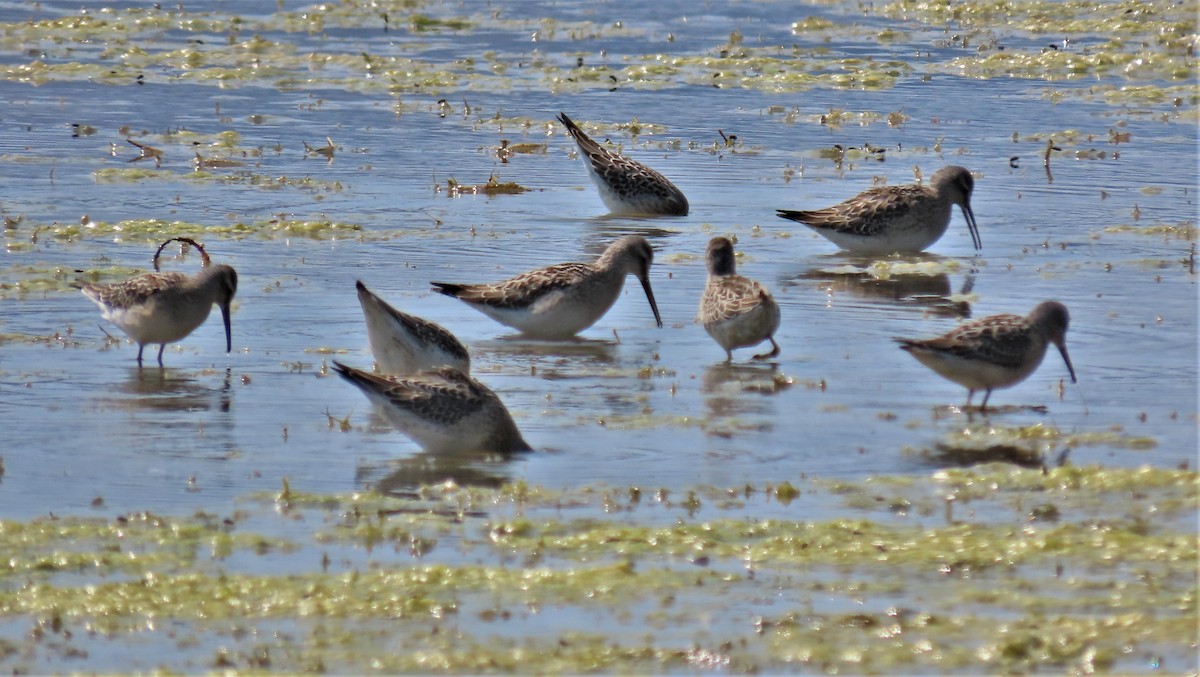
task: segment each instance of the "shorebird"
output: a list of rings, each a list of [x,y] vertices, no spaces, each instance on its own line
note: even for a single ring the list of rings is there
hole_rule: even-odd
[[[512,327],[533,338],[566,339],[591,326],[611,308],[623,288],[626,275],[633,274],[641,282],[659,327],[663,325],[651,288],[648,275],[653,258],[653,249],[643,236],[631,235],[612,243],[594,263],[564,263],[533,270],[504,281],[488,284],[461,284],[432,282],[433,291],[457,298],[500,323]]]
[[[103,317],[114,324],[139,345],[137,361],[140,368],[143,361],[143,350],[146,344],[159,343],[158,364],[162,366],[162,355],[167,343],[179,341],[189,335],[207,319],[214,304],[220,306],[224,324],[228,353],[231,349],[230,305],[237,288],[237,272],[229,265],[208,265],[193,277],[182,273],[147,273],[119,283],[104,285],[82,284],[80,290],[101,308]]]
[[[780,349],[773,336],[780,326],[780,309],[770,292],[758,282],[736,274],[734,249],[731,241],[724,237],[715,237],[709,242],[706,253],[708,278],[700,303],[699,318],[706,331],[727,353],[726,364],[732,360],[732,349],[756,345],[768,339],[774,348],[770,353],[756,355],[755,360],[778,356]]]
[[[953,205],[959,205],[966,220],[976,250],[981,249],[981,242],[970,202],[974,181],[969,170],[960,166],[948,166],[940,169],[933,175],[929,186],[918,184],[875,187],[839,204],[823,209],[807,211],[777,210],[777,216],[805,224],[846,251],[863,255],[880,255],[901,252],[920,252],[936,242],[947,231]]]
[[[1005,314],[992,316],[966,323],[940,337],[926,340],[896,339],[902,347],[923,364],[945,378],[968,388],[968,408],[975,390],[984,389],[986,393],[980,410],[985,410],[992,390],[1016,385],[1031,375],[1042,362],[1049,344],[1054,344],[1064,359],[1073,383],[1077,380],[1065,344],[1065,337],[1069,323],[1068,309],[1056,300],[1040,303],[1028,316]]]
[[[469,374],[470,360],[467,348],[450,332],[439,325],[397,310],[368,289],[361,281],[356,281],[357,295],[365,318],[369,342],[379,370],[387,374],[408,374],[446,366]]]
[[[599,189],[600,196],[611,213],[633,215],[687,215],[689,210],[688,201],[681,191],[660,173],[642,164],[607,149],[596,142],[580,129],[567,115],[563,113],[558,117],[576,143],[589,174]]]
[[[484,451],[506,454],[533,449],[522,437],[508,411],[494,392],[457,369],[445,367],[405,376],[378,376],[334,361],[334,369],[342,378],[356,386],[379,408],[392,424],[429,452],[440,453],[471,451]]]

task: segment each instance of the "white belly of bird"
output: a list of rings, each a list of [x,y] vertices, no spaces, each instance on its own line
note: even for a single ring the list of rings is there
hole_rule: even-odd
[[[157,303],[146,305],[140,305],[129,308],[107,308],[104,317],[120,328],[137,343],[170,343],[178,341],[186,337],[206,320],[213,304],[167,307]]]
[[[705,326],[706,330],[717,343],[726,350],[757,345],[765,340],[777,330],[780,322],[778,307],[770,308],[759,306],[744,314]]]
[[[1045,352],[1044,348],[1015,368],[1006,367],[979,360],[965,359],[955,355],[918,350],[911,351],[920,362],[947,379],[972,390],[1002,388],[1014,385],[1022,381],[1035,371],[1043,359]]]
[[[591,296],[575,293],[570,289],[559,289],[544,295],[536,302],[526,307],[517,309],[480,306],[482,311],[496,321],[516,329],[528,336],[536,338],[559,339],[570,338],[592,325],[610,309],[622,287],[618,286],[614,293],[608,294],[599,293],[599,287],[593,287]]]
[[[922,251],[933,244],[945,233],[946,226],[938,230],[915,228],[894,228],[882,233],[868,236],[858,235],[826,229],[813,229],[843,250],[862,255],[884,255],[897,252],[913,252]]]
[[[403,327],[390,318],[382,319],[368,314],[367,319],[368,340],[380,371],[386,374],[405,374],[447,366],[453,367],[465,373],[469,371],[469,363],[462,360],[440,349],[435,345],[424,343],[415,337]]]

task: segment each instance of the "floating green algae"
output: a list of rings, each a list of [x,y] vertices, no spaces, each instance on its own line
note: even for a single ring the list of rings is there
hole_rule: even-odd
[[[1054,50],[1039,52],[1006,51],[995,52],[983,57],[964,57],[951,60],[945,66],[946,70],[972,77],[990,78],[1003,76],[1033,78],[1062,79],[1113,74],[1134,78],[1147,78],[1187,79],[1193,72],[1188,59],[1142,53],[1120,54],[1083,54]]]
[[[925,261],[879,260],[865,266],[857,266],[849,264],[822,269],[818,272],[834,275],[868,276],[878,280],[889,280],[898,276],[939,276],[957,272],[962,268],[959,261],[947,259],[935,261],[931,260]]]
[[[1137,226],[1130,224],[1123,224],[1105,227],[1102,232],[1150,236],[1160,236],[1165,238],[1192,241],[1197,239],[1198,228],[1191,222],[1180,222],[1178,223],[1162,223],[1144,226]]]
[[[523,193],[532,190],[516,183],[500,181],[499,177],[493,173],[485,183],[465,185],[452,178],[447,180],[447,185],[445,191],[446,196],[450,198],[472,195],[484,195],[490,197],[501,195],[514,195]],[[440,185],[437,190],[441,191]]]
[[[898,0],[870,8],[881,16],[910,19],[941,25],[952,20],[967,26],[992,27],[1001,26],[1034,34],[1048,34],[1054,36],[1077,34],[1093,34],[1124,37],[1143,34],[1159,35],[1158,42],[1186,38],[1196,25],[1195,15],[1180,4],[1159,1],[1125,0],[1118,2],[1102,2],[1095,0],[1074,0],[1063,2],[1048,0],[988,0],[966,4],[940,0]]]
[[[1002,461],[1030,467],[1042,467],[1056,462],[1056,456],[1065,458],[1070,450],[1077,447],[1097,445],[1130,450],[1146,450],[1155,448],[1158,444],[1153,438],[1131,435],[1116,430],[1075,433],[1065,433],[1055,427],[1038,424],[1028,426],[1008,427],[985,423],[966,426],[950,431],[925,454],[941,463],[964,465]]]
[[[160,242],[165,238],[185,236],[237,239],[249,238],[272,239],[291,237],[302,237],[317,240],[351,239],[360,240],[386,240],[412,235],[439,236],[424,228],[368,230],[358,223],[349,223],[321,217],[309,219],[273,218],[250,222],[236,222],[221,224],[203,224],[185,221],[150,218],[125,220],[113,223],[91,221],[87,224],[53,224],[39,227],[41,232],[58,239],[75,240],[101,237],[138,242]]]
[[[0,549],[7,553],[6,560],[0,568],[0,581],[31,581],[57,574],[116,576],[123,574],[179,570],[195,567],[200,558],[224,559],[238,549],[289,548],[288,543],[279,539],[235,532],[233,521],[220,521],[205,515],[190,519],[171,518],[145,513],[139,513],[108,520],[81,518],[45,518],[27,522],[0,520]]]
[[[203,168],[192,171],[175,171],[167,169],[144,167],[122,168],[105,168],[94,171],[93,176],[97,182],[108,183],[134,183],[144,181],[177,181],[184,182],[226,184],[252,187],[266,190],[295,189],[316,194],[339,192],[345,188],[340,181],[328,181],[306,176],[302,177],[272,176],[249,172],[221,173],[207,170],[222,167],[214,167],[214,161],[203,162]]]
[[[1192,80],[1196,62],[1192,52],[1197,23],[1195,14],[1183,5],[1167,2],[1146,2],[1135,0],[1122,2],[1022,0],[1014,3],[1007,0],[965,3],[902,0],[872,7],[867,10],[888,18],[918,21],[940,27],[953,20],[967,39],[980,43],[978,55],[956,58],[933,69],[973,77],[1021,77],[1052,80],[1109,75],[1132,79]],[[999,28],[1015,36],[1065,36],[1077,42],[1047,43],[1034,50],[997,42],[993,32]],[[1077,44],[1083,37],[1097,36],[1107,40],[1102,44]]]
[[[9,79],[36,84],[59,80],[87,80],[116,85],[179,79],[221,87],[262,84],[285,90],[317,86],[356,91],[429,94],[475,89],[498,91],[525,85],[558,93],[617,87],[651,89],[685,86],[754,89],[779,93],[817,88],[885,89],[912,75],[951,73],[975,77],[1020,77],[1061,80],[1112,75],[1125,79],[1190,80],[1196,67],[1191,42],[1196,31],[1195,17],[1183,6],[1162,2],[1055,2],[1043,1],[960,3],[903,1],[860,7],[858,11],[896,21],[883,30],[840,24],[826,17],[801,17],[791,23],[792,33],[798,37],[895,42],[925,24],[941,30],[951,20],[962,29],[952,40],[977,49],[977,54],[940,63],[838,56],[826,45],[750,44],[735,26],[726,44],[696,53],[651,52],[620,57],[624,63],[563,65],[536,52],[516,58],[491,52],[478,57],[421,59],[422,37],[451,32],[468,36],[478,31],[507,32],[542,42],[593,40],[603,38],[635,39],[651,45],[664,38],[648,28],[625,23],[510,18],[500,11],[459,16],[428,3],[328,3],[250,18],[233,13],[191,13],[184,10],[103,9],[70,17],[0,24],[0,38],[18,52],[33,43],[44,47],[38,58],[8,66],[2,74]],[[405,54],[300,50],[288,36],[317,36],[330,27],[406,33]],[[154,50],[154,38],[172,31],[225,38]],[[103,35],[102,64],[79,62],[74,52],[97,41]],[[1042,36],[1068,36],[1087,46],[1069,42],[1030,49],[1024,43]],[[1002,32],[1016,44],[1001,44],[996,32]],[[1094,35],[1105,39],[1100,45],[1085,39]]]
[[[1129,669],[1132,654],[1097,647],[1132,647],[1136,656],[1153,654],[1180,661],[1193,635],[1184,620],[1196,614],[1197,539],[1185,526],[1199,486],[1196,472],[1158,469],[1057,468],[1046,472],[995,465],[923,476],[875,479],[842,487],[847,496],[860,492],[894,493],[890,500],[865,503],[854,518],[805,519],[805,497],[834,487],[798,479],[775,487],[701,488],[675,496],[645,488],[586,487],[562,491],[520,483],[493,489],[442,484],[414,488],[407,498],[374,495],[324,496],[291,489],[253,498],[232,516],[81,518],[0,522],[0,544],[9,555],[8,570],[0,572],[0,618],[26,619],[37,629],[25,638],[3,640],[35,665],[70,653],[75,635],[119,647],[200,632],[231,638],[176,668],[222,666],[282,670],[665,670],[717,665],[773,672],[803,665],[850,671]],[[895,510],[902,498],[947,496],[975,508],[966,521],[915,519]],[[289,576],[255,572],[254,560],[286,556],[312,562]],[[494,631],[531,623],[542,629],[512,642],[491,642]],[[289,524],[287,541],[258,537],[254,530],[280,520]],[[631,511],[658,513],[657,524],[629,525]],[[768,519],[753,516],[766,500],[777,505]],[[696,624],[696,613],[707,615],[709,631]],[[287,632],[262,632],[283,622]],[[980,636],[979,624],[996,627]]]
[[[88,279],[87,275],[75,270],[61,267],[42,267],[31,265],[13,266],[2,269],[3,278],[0,282],[0,298],[52,291],[65,291],[70,289],[79,278]],[[125,272],[134,272],[131,268]]]
[[[967,469],[948,469],[939,471],[933,475],[934,482],[951,486],[965,495],[984,496],[1000,491],[1014,495],[1024,492],[1060,492],[1064,495],[1075,493],[1086,496],[1118,495],[1136,492],[1148,493],[1161,492],[1184,499],[1200,498],[1200,486],[1196,472],[1170,470],[1146,466],[1134,469],[1065,466],[1041,472],[997,464]]]
[[[802,20],[791,23],[791,31],[798,34],[816,31],[822,31],[834,28],[836,24],[830,20],[819,17],[809,16]]]

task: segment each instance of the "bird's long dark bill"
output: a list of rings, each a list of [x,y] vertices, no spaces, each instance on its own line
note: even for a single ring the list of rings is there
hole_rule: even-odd
[[[220,305],[227,342],[227,353],[231,352],[232,345],[231,340],[230,306],[227,304]]]
[[[1077,382],[1075,373],[1065,345],[1061,343],[1056,345],[1066,364],[1070,373],[1072,380],[1072,384]]]
[[[638,277],[641,283],[645,292],[653,312],[656,319],[657,326],[660,328],[663,326],[658,308],[649,282],[648,277]]]
[[[962,210],[972,237],[974,246],[977,251],[982,248],[981,240],[974,215],[973,211],[969,205],[963,205]]]

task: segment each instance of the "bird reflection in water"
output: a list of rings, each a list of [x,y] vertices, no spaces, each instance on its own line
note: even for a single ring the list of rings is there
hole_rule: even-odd
[[[115,387],[117,395],[101,399],[121,408],[166,411],[211,411],[230,412],[232,396],[232,374],[230,369],[197,372],[168,368],[148,370],[131,368],[129,379]],[[214,388],[210,376],[219,377],[219,382]]]
[[[502,355],[524,361],[530,358],[561,359],[569,360],[574,365],[608,365],[616,361],[615,343],[613,339],[593,339],[577,337],[551,342],[524,339],[517,333],[494,340],[476,341],[475,345],[483,352]]]
[[[816,280],[826,283],[832,292],[844,292],[870,300],[892,305],[917,307],[938,315],[962,319],[971,317],[970,303],[965,299],[973,290],[976,272],[973,268],[966,275],[959,290],[954,291],[949,273],[894,273],[886,275],[873,275],[870,268],[859,268],[852,265],[838,268],[813,269],[787,280],[785,286],[799,285],[802,280]]]
[[[498,488],[512,479],[512,464],[519,456],[472,451],[451,453],[434,453],[422,452],[406,458],[389,461],[378,465],[360,464],[356,469],[356,485],[373,490],[381,494],[409,498],[419,498],[419,490],[423,487],[451,482],[459,486],[467,487]]]
[[[701,389],[707,418],[710,423],[725,420],[740,421],[739,426],[749,425],[757,430],[771,430],[778,411],[775,399],[766,396],[779,393],[793,385],[793,379],[780,371],[777,364],[770,363],[752,364],[732,364],[718,363],[705,368]]]

